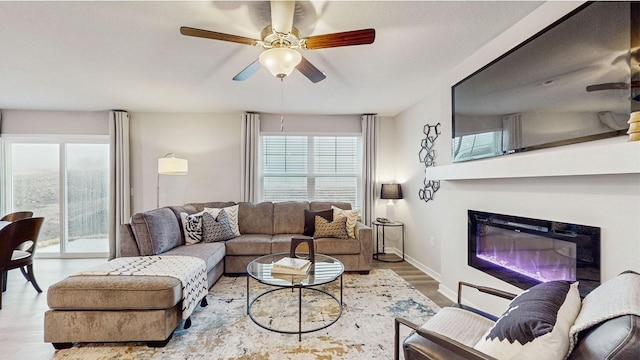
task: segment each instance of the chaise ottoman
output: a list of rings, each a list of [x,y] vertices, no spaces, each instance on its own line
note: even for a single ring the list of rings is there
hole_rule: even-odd
[[[144,342],[153,347],[162,347],[167,344],[177,326],[185,317],[183,299],[184,294],[183,283],[179,277],[150,275],[118,276],[92,275],[92,271],[76,276],[71,276],[49,287],[47,294],[49,310],[45,312],[44,325],[44,341],[52,343],[55,349],[68,348],[79,342]],[[204,286],[206,291],[206,272],[203,265],[201,274],[204,278]]]

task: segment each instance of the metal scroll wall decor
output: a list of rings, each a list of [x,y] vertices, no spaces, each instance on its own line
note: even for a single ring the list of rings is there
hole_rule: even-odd
[[[421,148],[418,154],[419,158],[419,161],[425,165],[425,169],[436,165],[435,160],[436,156],[436,152],[434,148],[435,141],[440,134],[440,122],[435,125],[430,125],[428,124],[423,127],[423,133],[425,134],[425,138],[421,142]],[[428,202],[434,199],[434,195],[440,188],[440,180],[426,180],[426,174],[423,182],[424,186],[418,191],[419,197],[423,201]]]

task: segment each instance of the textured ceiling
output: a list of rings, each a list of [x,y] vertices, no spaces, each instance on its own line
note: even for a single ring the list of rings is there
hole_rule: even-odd
[[[363,2],[337,1],[297,2],[294,23],[302,37],[372,27],[376,29],[376,41],[370,45],[334,48],[302,52],[304,56],[328,76],[325,80],[314,84],[297,71],[281,82],[263,68],[244,82],[232,81],[233,76],[258,57],[261,48],[226,42],[182,36],[179,32],[180,26],[188,26],[259,39],[261,30],[270,23],[269,2],[194,1],[174,2],[79,2],[0,2],[0,109],[63,110],[98,111],[112,109],[146,112],[229,112],[256,111],[268,113],[335,114],[377,113],[391,117],[423,98],[429,81],[452,68],[489,41],[538,7],[543,2],[473,1],[385,1]]]

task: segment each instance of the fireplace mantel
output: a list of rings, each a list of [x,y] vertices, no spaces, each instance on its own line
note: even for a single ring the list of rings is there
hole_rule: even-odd
[[[640,174],[640,141],[632,142],[627,142],[626,137],[612,139],[585,144],[572,145],[563,147],[509,155],[502,157],[458,163],[447,165],[430,167],[426,169],[426,179],[433,180],[464,180],[536,177],[553,177],[597,175]]]

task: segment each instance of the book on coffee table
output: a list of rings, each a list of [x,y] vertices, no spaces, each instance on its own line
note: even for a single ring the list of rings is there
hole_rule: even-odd
[[[272,273],[286,274],[299,275],[303,275],[307,273],[310,267],[311,263],[309,260],[305,259],[286,257],[284,257],[273,264],[272,269]]]

